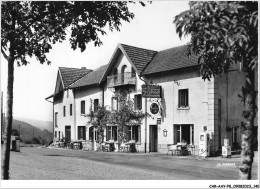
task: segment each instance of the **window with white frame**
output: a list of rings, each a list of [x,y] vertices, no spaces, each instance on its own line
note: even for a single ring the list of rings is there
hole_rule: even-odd
[[[188,89],[180,89],[179,91],[178,98],[179,96],[178,103],[178,107],[180,108],[184,107],[188,107],[189,106],[189,102]]]
[[[127,139],[126,139],[127,141],[134,140],[137,142],[138,140],[140,143],[141,139],[141,134],[140,125],[134,125],[132,126],[128,126],[128,128]]]
[[[94,112],[97,112],[98,110],[99,103],[99,99],[94,99]]]
[[[82,100],[81,103],[81,114],[85,114],[85,100]]]
[[[117,141],[117,126],[107,126],[106,129],[106,138],[107,142],[108,140],[112,140]]]
[[[232,128],[232,137],[233,141],[231,142],[235,143],[238,143],[238,136],[239,138],[238,133],[238,128],[240,128],[236,126]]]
[[[63,106],[63,116],[66,117],[66,106]]]
[[[70,104],[70,116],[72,116],[72,104]]]
[[[78,140],[86,140],[86,126],[78,126]]]
[[[111,99],[112,103],[111,101],[111,107],[112,111],[114,111],[118,110],[118,98],[116,97],[112,97],[112,101]]]
[[[55,127],[58,127],[58,112],[55,112]]]
[[[142,95],[140,94],[136,95],[134,97],[134,106],[135,110],[142,110]]]
[[[176,144],[182,142],[186,142],[188,144],[194,144],[194,125],[186,124],[183,124],[179,125],[174,125],[174,143]]]

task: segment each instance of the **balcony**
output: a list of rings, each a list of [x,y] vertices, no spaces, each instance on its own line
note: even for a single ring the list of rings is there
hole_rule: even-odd
[[[131,72],[126,72],[123,74],[121,74],[109,76],[107,78],[108,88],[117,87],[115,86],[131,85],[135,85],[136,83],[136,78],[135,74],[134,74]]]

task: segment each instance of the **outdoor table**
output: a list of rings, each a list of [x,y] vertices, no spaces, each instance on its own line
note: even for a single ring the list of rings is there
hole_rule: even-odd
[[[113,141],[107,141],[109,142],[105,142],[106,151],[110,151],[110,152],[115,150],[114,143]]]
[[[180,152],[179,156],[180,155],[183,156],[188,155],[187,145],[181,144],[177,144],[177,148]]]
[[[72,147],[73,145],[73,149],[82,149],[82,142],[80,141],[74,141]]]
[[[125,144],[128,145],[128,151],[131,152],[136,152],[135,143],[135,141],[130,141]]]

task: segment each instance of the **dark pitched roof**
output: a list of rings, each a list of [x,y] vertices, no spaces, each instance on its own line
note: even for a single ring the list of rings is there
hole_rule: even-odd
[[[91,72],[93,70],[87,69],[71,68],[63,67],[59,67],[60,72],[62,81],[63,81],[64,87],[65,88],[66,88],[73,83],[84,76]]]
[[[136,68],[139,73],[140,74],[146,66],[148,64],[149,64],[154,57],[157,53],[157,51],[140,48],[127,45],[123,44],[121,44],[121,45],[125,51],[127,55]]]
[[[198,63],[197,64],[198,57],[194,55],[194,54],[189,57],[187,55],[187,45],[183,45],[183,46],[176,47],[165,50],[158,52],[151,62],[144,70],[141,75],[145,75],[154,73],[167,71],[177,69],[193,66],[197,65]]]
[[[100,83],[105,72],[108,66],[108,64],[106,65],[104,65],[91,72],[85,76],[78,80],[69,87],[70,88],[74,88],[86,86],[95,84],[99,84]]]

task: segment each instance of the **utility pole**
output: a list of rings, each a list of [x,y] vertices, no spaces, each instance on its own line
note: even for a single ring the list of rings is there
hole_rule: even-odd
[[[21,133],[20,130],[20,124],[19,126],[19,137]]]
[[[3,118],[4,120],[3,111],[3,92],[1,92],[1,144],[2,142],[2,137],[4,129],[3,130],[4,126],[4,122]]]
[[[145,153],[146,153],[147,139],[147,98],[145,98],[145,116],[146,114],[145,119]]]

